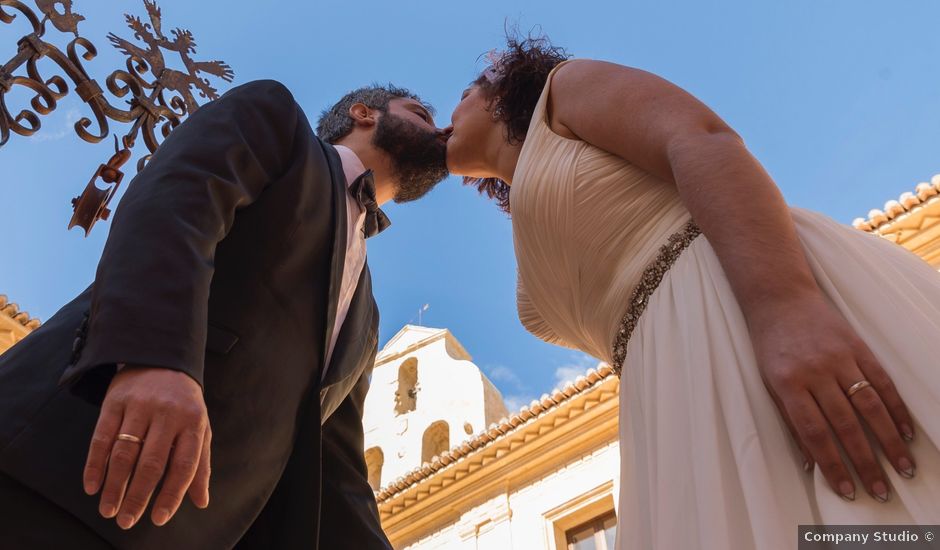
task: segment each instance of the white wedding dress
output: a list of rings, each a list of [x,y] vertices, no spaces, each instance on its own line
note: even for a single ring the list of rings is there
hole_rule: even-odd
[[[796,549],[798,524],[940,524],[940,365],[936,364],[940,342],[940,275],[917,256],[881,238],[838,223],[819,213],[792,207],[792,218],[818,284],[874,353],[893,380],[915,420],[916,439],[909,445],[918,468],[914,479],[903,479],[877,451],[892,488],[888,503],[875,502],[856,478],[856,501],[845,501],[832,491],[818,469],[804,473],[801,456],[759,374],[743,316],[715,254],[705,236],[700,236],[681,254],[653,294],[629,342],[623,367],[620,415],[621,479],[617,549],[626,550]],[[511,187],[514,241],[519,270],[518,309],[525,328],[546,341],[578,349],[611,363],[616,332],[635,284],[662,245],[691,218],[675,188],[615,156],[579,140],[566,139],[552,132],[545,119],[550,76],[533,116]]]

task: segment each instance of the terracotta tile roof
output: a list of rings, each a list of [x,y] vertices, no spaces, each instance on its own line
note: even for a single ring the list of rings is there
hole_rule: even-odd
[[[7,296],[0,294],[0,314],[4,315],[16,321],[28,329],[32,330],[39,327],[41,323],[40,323],[39,319],[31,318],[27,312],[23,311],[19,311],[17,304],[9,302]]]
[[[376,493],[376,499],[380,504],[461,459],[480,451],[508,434],[559,407],[569,400],[597,386],[609,378],[615,376],[613,369],[608,364],[600,364],[597,369],[591,368],[583,375],[548,394],[543,394],[540,399],[532,401],[528,406],[523,406],[518,413],[505,417],[489,426],[489,428],[427,462],[384,487]]]
[[[886,202],[883,210],[873,209],[868,214],[868,218],[856,218],[852,223],[853,227],[869,232],[880,234],[882,229],[893,221],[936,201],[940,201],[940,173],[932,177],[930,182],[923,182],[917,185],[914,192],[905,192],[896,200],[890,200]]]

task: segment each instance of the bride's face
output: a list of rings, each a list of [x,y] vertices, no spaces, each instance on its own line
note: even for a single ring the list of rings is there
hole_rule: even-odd
[[[502,123],[494,120],[488,108],[488,101],[479,85],[472,85],[464,91],[461,100],[451,116],[452,132],[447,143],[447,165],[450,172],[455,175],[485,178],[493,176],[487,165],[485,152],[494,145],[491,140],[500,139],[503,133],[501,129]]]

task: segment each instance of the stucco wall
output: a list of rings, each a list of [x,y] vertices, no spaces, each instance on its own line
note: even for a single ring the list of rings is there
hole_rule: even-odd
[[[462,513],[459,520],[443,526],[435,533],[400,548],[406,550],[452,549],[457,550],[556,550],[552,523],[545,515],[602,486],[609,485],[614,504],[619,493],[619,442],[613,441],[564,464],[549,474],[528,482],[521,486],[515,486],[512,472],[508,474],[503,490],[495,494],[487,501]]]
[[[366,399],[363,419],[366,450],[378,445],[383,450],[384,460],[381,479],[383,485],[421,466],[423,436],[428,427],[439,421],[445,421],[449,428],[449,449],[487,427],[489,418],[494,416],[498,419],[507,413],[499,393],[472,362],[461,358],[457,347],[448,342],[449,338],[440,337],[401,356],[376,366],[373,372],[370,390]],[[408,360],[417,360],[417,393],[415,410],[399,414],[395,412],[395,395],[399,385],[399,367]]]

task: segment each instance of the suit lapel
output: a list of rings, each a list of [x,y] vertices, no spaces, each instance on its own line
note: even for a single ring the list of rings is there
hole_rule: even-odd
[[[347,188],[341,160],[338,153],[332,145],[319,140],[327,156],[333,187],[333,212],[335,223],[335,232],[332,253],[329,283],[329,295],[323,349],[323,355],[320,362],[322,370],[328,368],[327,357],[334,330],[338,304],[339,295],[346,255],[347,213],[346,198]]]

